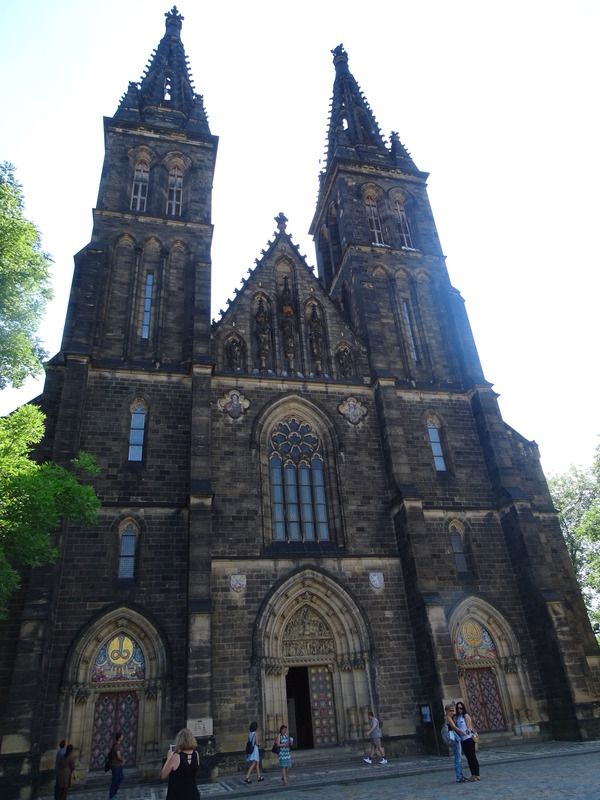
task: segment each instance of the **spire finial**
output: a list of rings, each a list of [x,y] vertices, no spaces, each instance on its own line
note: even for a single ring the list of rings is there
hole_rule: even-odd
[[[179,12],[176,5],[174,5],[171,10],[165,13],[166,23],[166,34],[170,33],[179,36],[184,18]]]
[[[336,68],[336,72],[343,71],[348,71],[348,55],[342,43],[341,42],[338,46],[331,50],[331,52],[333,55],[333,62]]]
[[[274,219],[275,219],[277,226],[278,230],[282,233],[286,231],[286,227],[288,220],[281,211]]]

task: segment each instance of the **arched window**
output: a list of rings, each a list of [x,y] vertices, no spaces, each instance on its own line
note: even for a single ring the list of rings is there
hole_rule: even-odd
[[[464,575],[470,572],[467,552],[465,544],[465,533],[464,528],[460,522],[453,520],[449,526],[450,541],[455,563],[457,574]]]
[[[181,216],[182,210],[182,198],[183,176],[182,169],[177,165],[172,167],[169,173],[168,184],[168,192],[166,214],[170,216]]]
[[[365,205],[371,238],[371,242],[377,245],[381,245],[385,244],[381,222],[378,208],[376,198],[369,194],[365,199]]]
[[[154,290],[154,274],[148,271],[144,282],[142,308],[141,306],[141,315],[140,334],[141,338],[146,340],[150,338],[151,330],[152,311]]]
[[[143,457],[143,452],[147,411],[145,405],[140,401],[136,401],[131,409],[128,460],[131,462],[141,462]]]
[[[146,208],[149,180],[149,168],[147,163],[141,161],[136,164],[134,175],[130,207],[134,211],[146,212]]]
[[[327,508],[322,447],[320,439],[310,424],[292,417],[277,425],[270,437],[270,463],[273,539],[280,542],[325,542],[330,538]]]
[[[409,219],[406,212],[404,204],[400,200],[396,200],[394,205],[398,227],[401,247],[413,248],[413,243],[411,229]]]
[[[441,472],[447,471],[446,460],[444,454],[441,429],[440,423],[435,418],[430,418],[427,422],[427,431],[436,471]]]
[[[128,521],[123,527],[119,535],[119,552],[118,579],[134,579],[136,570],[136,559],[138,538],[139,532],[137,527],[132,521]]]
[[[417,346],[417,340],[415,334],[415,330],[413,322],[412,311],[408,300],[404,298],[400,298],[400,303],[403,326],[408,350],[412,359],[415,364],[419,362],[419,356]]]

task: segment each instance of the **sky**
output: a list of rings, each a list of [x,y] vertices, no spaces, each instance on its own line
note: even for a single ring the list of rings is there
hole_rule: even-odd
[[[274,217],[282,210],[288,218],[288,230],[311,266],[315,264],[314,246],[307,232],[314,212],[334,76],[331,49],[342,42],[349,55],[350,68],[366,96],[385,136],[396,129],[419,169],[429,172],[428,191],[452,283],[463,294],[486,377],[495,386],[505,422],[539,445],[546,473],[566,472],[570,464],[590,465],[600,434],[600,372],[598,362],[600,123],[598,84],[600,73],[600,4],[595,0],[507,0],[501,4],[477,0],[335,0],[206,2],[181,0],[177,6],[184,17],[182,35],[197,93],[203,94],[212,132],[220,137],[213,197],[213,313],[215,319],[275,231]],[[0,73],[3,77],[0,159],[13,162],[24,189],[27,215],[40,229],[44,249],[52,254],[54,294],[38,333],[52,356],[60,346],[75,253],[89,243],[103,157],[102,116],[112,116],[130,80],[138,81],[163,32],[169,0],[0,0]],[[21,391],[0,390],[0,415],[41,393],[43,381],[29,382]]]

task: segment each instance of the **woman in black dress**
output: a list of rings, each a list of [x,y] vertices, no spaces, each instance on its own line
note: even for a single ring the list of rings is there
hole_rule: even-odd
[[[196,778],[199,767],[199,757],[196,748],[197,744],[194,734],[188,729],[183,729],[177,734],[175,745],[170,747],[166,760],[161,772],[161,779],[168,779],[168,786],[166,800],[200,800],[200,794],[197,787]]]

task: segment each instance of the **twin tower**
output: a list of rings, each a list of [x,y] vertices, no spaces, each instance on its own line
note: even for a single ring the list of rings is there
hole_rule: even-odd
[[[31,570],[3,627],[4,646],[0,655],[1,755],[9,793],[51,778],[57,741],[65,737],[75,746],[83,778],[100,772],[115,729],[123,731],[126,762],[140,778],[154,776],[174,732],[187,724],[208,753],[219,753],[221,769],[238,768],[248,723],[256,719],[267,742],[285,721],[300,749],[347,746],[361,750],[367,709],[383,715],[386,750],[392,754],[431,747],[445,701],[463,698],[485,740],[597,737],[600,658],[542,473],[537,447],[503,422],[492,386],[484,378],[461,296],[450,282],[427,195],[425,178],[395,132],[386,143],[341,45],[332,51],[335,74],[326,154],[312,226],[319,277],[306,264],[279,214],[274,235],[221,319],[211,325],[211,195],[217,148],[201,97],[194,91],[181,38],[182,18],[175,7],[166,14],[166,30],[139,83],[130,83],[113,117],[105,119],[105,154],[91,241],[78,253],[61,351],[49,362],[41,404],[48,416],[44,456],[65,463],[82,449],[95,455],[102,470],[95,484],[103,504],[95,526],[65,525],[56,534],[61,557],[55,566]]]

